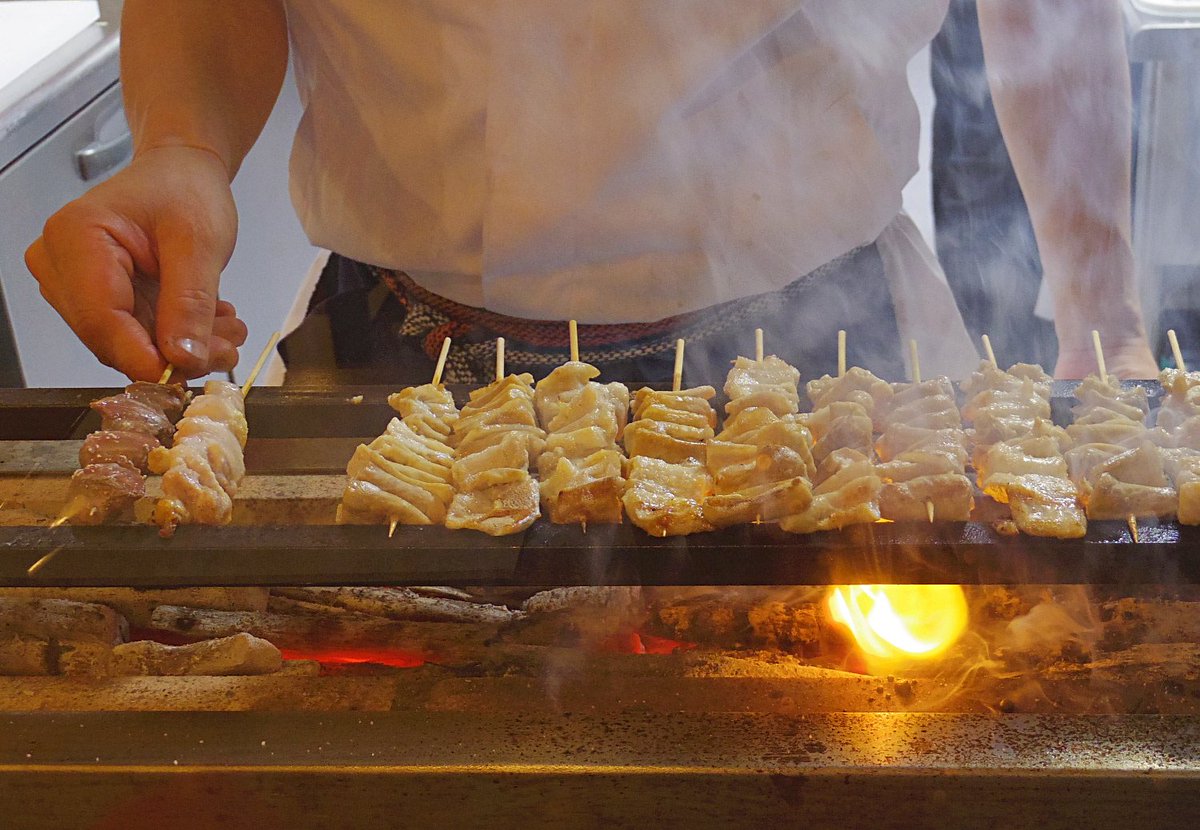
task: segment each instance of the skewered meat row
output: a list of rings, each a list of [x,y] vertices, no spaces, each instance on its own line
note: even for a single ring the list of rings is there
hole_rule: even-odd
[[[1168,368],[1160,374],[1160,381],[1166,396],[1157,413],[1156,443],[1160,446],[1165,469],[1178,495],[1177,517],[1181,524],[1200,525],[1200,373]]]
[[[797,414],[799,402],[797,386],[800,376],[797,370],[775,356],[767,356],[762,361],[738,357],[728,376],[724,389],[729,400],[725,407],[727,415],[723,430],[706,443],[706,464],[713,481],[713,492],[703,502],[703,516],[714,527],[761,521],[774,521],[804,512],[812,502],[811,477],[816,472],[812,456],[813,437]]]
[[[207,381],[203,394],[192,399],[176,429],[173,444],[170,448],[158,447],[150,451],[148,462],[151,471],[162,475],[162,496],[155,505],[153,519],[168,535],[179,524],[228,524],[232,516],[232,502],[245,471],[243,452],[247,436],[244,402],[239,386],[223,381]]]
[[[1061,538],[1077,538],[1086,534],[1086,517],[1079,504],[1077,487],[1069,477],[1064,451],[1072,444],[1066,432],[1051,422],[1051,380],[1040,367],[1016,363],[1006,372],[986,360],[961,386],[967,399],[962,412],[964,418],[973,424],[973,461],[980,489],[1000,503],[1008,504],[1015,524],[1021,531],[1031,535]]]
[[[133,504],[145,494],[145,474],[148,469],[148,456],[153,449],[170,443],[174,422],[181,414],[187,393],[183,387],[134,381],[120,394],[94,401],[90,406],[102,416],[102,427],[85,438],[79,454],[80,468],[73,475],[69,486],[66,516],[75,524],[99,524],[121,516],[130,517]]]
[[[532,375],[511,375],[470,393],[468,404],[461,409],[453,430],[455,457],[451,471],[455,491],[446,516],[445,525],[451,529],[471,528],[496,536],[517,533],[529,527],[540,515],[538,484],[530,473],[530,462],[545,449],[545,433],[537,423]]]
[[[1133,516],[1165,517],[1175,513],[1178,506],[1177,495],[1166,473],[1162,455],[1145,425],[1149,407],[1144,389],[1140,387],[1123,388],[1114,376],[1105,380],[1093,375],[1083,380],[1075,393],[1078,403],[1072,408],[1073,423],[1065,429],[1075,444],[1066,454],[1071,478],[1078,487],[1089,519],[1121,519]]]
[[[813,501],[803,513],[783,519],[780,524],[784,530],[801,533],[842,528],[851,524],[870,523],[880,520],[879,497],[883,484],[872,462],[873,448],[873,418],[880,414],[893,395],[891,386],[865,369],[853,367],[840,377],[828,376],[809,382],[807,391],[815,410],[802,418],[815,440],[812,453],[816,467],[813,479]]]
[[[545,448],[537,458],[541,503],[553,523],[620,523],[622,514],[621,499],[625,486],[622,467],[624,458],[618,443],[625,428],[629,406],[629,390],[621,383],[600,384],[593,379],[601,374],[594,366],[578,361],[570,361],[555,369],[535,386],[535,406],[539,419],[547,434]]]
[[[893,397],[879,408],[882,434],[875,446],[879,459],[875,469],[884,483],[880,498],[880,511],[883,518],[895,521],[920,521],[933,515],[945,520],[967,521],[973,506],[973,487],[965,472],[968,455],[964,445],[966,437],[950,380],[943,377],[917,383],[893,384]]]
[[[443,524],[453,495],[452,472],[454,452],[448,442],[459,414],[451,393],[440,385],[426,384],[407,388],[388,397],[389,404],[401,417],[392,419],[383,433],[369,444],[358,446],[347,467],[348,482],[338,509],[337,522],[342,523],[385,521],[416,525]]]
[[[715,436],[716,414],[709,401],[717,394],[710,385],[674,392],[658,391],[642,388],[635,393],[632,403],[633,419],[623,433],[628,459],[627,484],[622,500],[629,518],[637,526],[654,536],[682,535],[713,529],[704,516],[704,503],[713,490],[713,481],[705,465],[708,441]]]

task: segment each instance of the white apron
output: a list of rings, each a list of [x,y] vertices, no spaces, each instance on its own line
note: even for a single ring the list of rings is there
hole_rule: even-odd
[[[598,323],[653,320],[781,287],[852,248],[878,239],[890,274],[904,335],[931,305],[940,337],[921,339],[925,371],[963,375],[965,333],[949,292],[920,241],[892,222],[900,212],[901,189],[917,169],[918,116],[906,79],[907,62],[938,30],[948,0],[472,0],[289,0],[287,6],[299,87],[305,109],[291,160],[293,201],[313,242],[358,260],[406,271],[427,288],[457,301],[514,316]]]

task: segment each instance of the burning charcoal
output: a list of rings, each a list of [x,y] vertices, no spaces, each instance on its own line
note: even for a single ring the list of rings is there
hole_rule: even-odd
[[[748,612],[748,620],[752,628],[756,643],[813,656],[820,653],[820,647],[822,626],[821,617],[816,606],[807,604],[797,607],[789,606],[781,602],[769,602],[751,608]]]
[[[123,644],[114,648],[112,654],[112,673],[119,675],[207,675],[216,676],[269,674],[278,671],[283,664],[280,650],[267,641],[244,633],[228,637],[179,646],[169,646],[146,640]]]
[[[504,624],[511,621],[518,615],[507,608],[453,599],[420,596],[404,588],[339,587],[314,587],[310,588],[278,588],[273,591],[277,595],[312,604],[322,604],[373,616],[410,621],[484,623]]]
[[[30,599],[61,599],[75,602],[105,605],[119,613],[134,627],[148,626],[153,608],[162,605],[173,605],[232,611],[263,611],[267,610],[268,589],[259,587],[202,587],[197,588],[162,589],[107,588],[0,588],[0,597],[18,597]]]
[[[107,606],[54,599],[29,599],[0,596],[0,639],[15,635],[67,642],[93,643],[109,646],[122,642],[128,638],[128,627],[125,619]]]
[[[33,676],[48,675],[56,673],[55,659],[49,641],[18,635],[8,635],[0,638],[0,676]]]
[[[552,613],[587,608],[596,611],[602,610],[607,613],[626,614],[641,602],[640,587],[594,587],[581,586],[556,588],[540,592],[529,598],[522,609],[531,615]]]

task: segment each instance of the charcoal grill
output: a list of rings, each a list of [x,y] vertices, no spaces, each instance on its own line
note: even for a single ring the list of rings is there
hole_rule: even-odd
[[[254,822],[263,826],[547,826],[759,824],[766,826],[1026,826],[1068,827],[1189,826],[1200,799],[1200,717],[1194,714],[962,711],[870,711],[862,695],[824,680],[591,675],[570,661],[541,679],[467,676],[429,666],[379,678],[296,678],[294,690],[250,711],[118,711],[86,703],[71,711],[35,711],[65,679],[40,677],[7,689],[0,703],[0,803],[22,805],[19,826],[181,827]],[[1200,585],[1200,529],[1165,523],[1143,526],[1136,544],[1123,523],[1093,522],[1085,539],[1063,541],[1001,536],[983,514],[968,523],[883,524],[797,537],[767,526],[747,526],[691,537],[654,540],[631,526],[586,529],[538,524],[522,535],[500,539],[436,529],[333,526],[331,501],[322,495],[290,520],[264,500],[265,523],[250,517],[224,528],[185,527],[166,540],[151,527],[49,528],[52,515],[34,503],[0,529],[0,587],[407,585],[491,586],[620,585],[793,586],[861,582],[1106,586],[1113,591],[1149,585]],[[336,477],[358,441],[378,434],[390,416],[384,388],[257,389],[249,399],[248,480]],[[0,480],[13,492],[53,492],[70,471],[72,444],[97,426],[86,404],[107,390],[9,390],[0,392]],[[342,695],[343,711],[305,711],[305,699]],[[1055,412],[1064,415],[1073,386],[1055,386]],[[891,700],[894,678],[860,678]],[[28,566],[53,549],[59,552],[31,577]],[[1200,703],[1187,704],[1190,685],[1177,695],[1185,711],[1200,712]],[[290,681],[254,678],[263,689]],[[207,701],[225,687],[213,681]]]

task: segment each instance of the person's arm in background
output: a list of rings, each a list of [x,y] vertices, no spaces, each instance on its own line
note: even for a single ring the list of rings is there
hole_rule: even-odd
[[[1077,379],[1096,369],[1090,330],[1100,331],[1109,370],[1122,377],[1155,377],[1158,371],[1149,348],[1135,281],[1130,229],[1131,95],[1123,26],[1118,0],[1063,2],[1056,0],[979,0],[978,9],[989,82],[1002,131],[1030,212],[1045,275],[1051,286],[1060,351],[1055,376]]]
[[[232,369],[247,331],[230,304],[216,300],[220,275],[234,248],[238,223],[229,183],[267,120],[282,85],[289,51],[282,0],[243,0],[213,3],[196,0],[126,0],[121,25],[121,70],[126,112],[134,137],[134,158],[128,167],[54,214],[25,256],[44,296],[100,360],[136,379],[156,380],[169,361],[188,377]],[[135,318],[134,276],[159,282],[155,332],[148,332]]]

